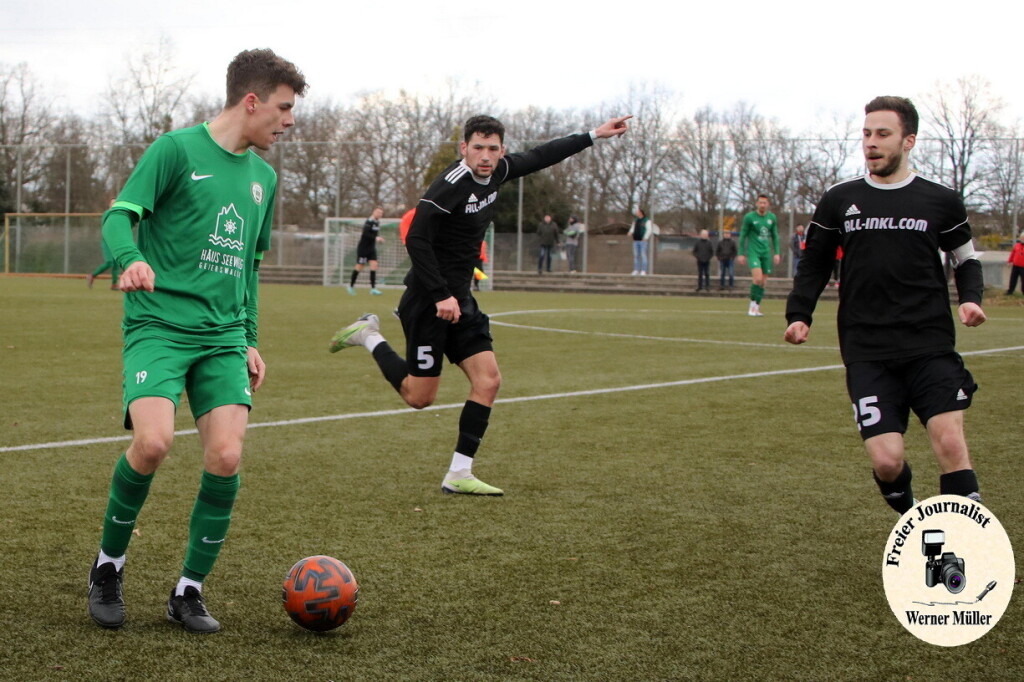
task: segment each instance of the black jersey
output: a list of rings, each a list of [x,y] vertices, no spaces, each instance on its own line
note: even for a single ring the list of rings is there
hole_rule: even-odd
[[[481,244],[487,225],[493,220],[494,204],[503,183],[555,164],[594,144],[590,134],[584,133],[557,139],[525,152],[508,155],[499,160],[492,174],[485,183],[476,178],[464,161],[454,162],[434,180],[418,204],[406,243],[413,267],[405,278],[405,285],[425,291],[436,302],[454,296],[461,299],[469,294],[473,269],[479,260]]]
[[[804,256],[787,303],[786,315],[789,322],[802,321],[810,325],[817,299],[830,277],[838,245],[843,248],[838,326],[840,346],[844,362],[891,359],[954,350],[955,332],[940,249],[948,252],[967,243],[972,238],[964,204],[953,190],[912,173],[903,183],[881,184],[864,175],[832,186],[823,194],[810,223]],[[957,267],[956,281],[960,302],[980,303],[983,287],[980,262],[971,258]]]
[[[380,227],[377,219],[370,217],[365,221],[359,242],[357,246],[357,250],[365,250],[372,249],[376,244],[376,240],[379,234]]]

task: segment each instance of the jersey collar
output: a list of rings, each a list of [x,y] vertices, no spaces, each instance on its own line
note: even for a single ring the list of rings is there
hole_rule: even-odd
[[[488,176],[488,177],[482,180],[476,176],[465,162],[464,158],[460,163],[469,173],[472,179],[478,184],[486,186],[489,185],[492,176]]]
[[[880,183],[872,179],[870,174],[865,174],[864,178],[867,184],[872,187],[882,190],[896,190],[908,186],[917,176],[917,172],[911,171],[907,178],[897,183]]]

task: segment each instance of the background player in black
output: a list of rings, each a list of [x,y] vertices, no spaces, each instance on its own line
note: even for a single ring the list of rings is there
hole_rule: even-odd
[[[954,191],[912,173],[908,158],[916,140],[918,115],[911,101],[901,97],[877,97],[866,105],[862,145],[869,174],[829,187],[819,203],[811,222],[804,257],[787,303],[786,341],[797,345],[806,342],[816,301],[828,280],[837,246],[844,247],[843,272],[838,321],[841,352],[847,368],[847,384],[858,426],[873,466],[875,479],[888,504],[902,514],[914,506],[910,469],[905,460],[903,436],[911,409],[925,426],[941,471],[939,492],[981,499],[964,435],[964,411],[977,387],[954,348],[955,333],[939,248],[953,256],[961,322],[973,328],[987,319],[980,305],[983,287],[980,262],[975,257],[964,203]]]
[[[546,168],[592,145],[595,139],[620,136],[627,131],[627,116],[610,119],[592,132],[556,139],[526,152],[506,155],[503,124],[489,116],[476,116],[466,121],[460,161],[452,164],[435,179],[419,203],[406,242],[412,264],[398,311],[407,340],[407,358],[400,357],[380,335],[378,318],[370,313],[332,337],[330,351],[363,344],[370,351],[387,379],[409,405],[419,409],[429,406],[437,398],[443,355],[461,368],[470,382],[470,393],[459,420],[459,435],[449,472],[441,485],[444,492],[483,495],[500,495],[504,492],[475,478],[471,469],[475,453],[486,430],[501,378],[491,341],[488,317],[480,311],[469,289],[486,227],[491,221],[499,187],[504,182]]]
[[[365,221],[360,239],[357,246],[357,262],[351,275],[350,284],[346,291],[351,295],[355,295],[355,286],[357,279],[365,264],[370,264],[370,276],[371,294],[378,295],[382,293],[376,288],[376,274],[378,267],[378,259],[376,245],[385,241],[379,234],[379,222],[384,212],[382,207],[378,206],[373,211],[370,217]]]

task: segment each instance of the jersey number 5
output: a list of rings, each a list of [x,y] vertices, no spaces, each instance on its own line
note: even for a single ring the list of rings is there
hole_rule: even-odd
[[[876,405],[878,401],[878,396],[869,396],[860,399],[858,403],[853,404],[854,418],[860,431],[863,427],[871,426],[880,422],[882,417],[880,409]]]
[[[417,367],[422,370],[426,370],[431,369],[434,365],[434,357],[429,353],[432,349],[431,346],[417,346]]]

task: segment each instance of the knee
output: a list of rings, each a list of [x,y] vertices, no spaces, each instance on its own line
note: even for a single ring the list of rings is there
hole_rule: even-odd
[[[150,473],[156,470],[170,451],[173,441],[173,433],[137,433],[134,436],[128,452],[130,462],[135,469],[141,473]]]
[[[400,395],[407,404],[414,409],[419,410],[425,409],[434,403],[436,396],[436,391],[425,390],[413,390],[403,386]]]
[[[491,403],[497,395],[501,385],[501,376],[499,371],[496,366],[493,370],[475,378],[472,386],[474,393],[488,398]]]
[[[885,456],[881,457],[875,457],[873,461],[873,469],[878,479],[888,482],[894,481],[900,474],[904,467],[904,463],[903,459],[892,456]]]
[[[405,402],[411,407],[417,410],[421,410],[426,408],[433,404],[434,400],[434,396],[425,396],[411,395],[405,397]]]
[[[206,470],[215,475],[222,476],[231,476],[238,472],[241,463],[242,443],[238,442],[213,443],[205,449],[204,460]]]
[[[961,431],[954,429],[947,429],[931,434],[931,438],[934,452],[940,457],[945,458],[960,456],[967,453],[967,448],[966,441]]]

